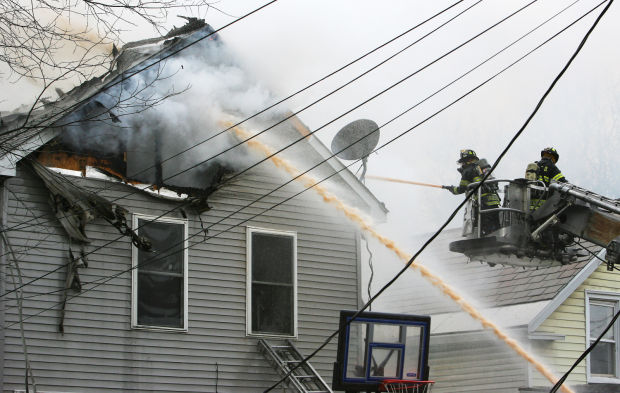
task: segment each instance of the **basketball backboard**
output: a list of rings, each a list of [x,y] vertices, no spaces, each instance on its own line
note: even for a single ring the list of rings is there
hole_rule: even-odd
[[[341,311],[337,358],[334,368],[332,386],[334,390],[343,390],[347,392],[378,391],[380,383],[385,379],[416,380],[427,380],[429,375],[428,356],[430,325],[430,316],[363,312],[352,321],[356,311]]]

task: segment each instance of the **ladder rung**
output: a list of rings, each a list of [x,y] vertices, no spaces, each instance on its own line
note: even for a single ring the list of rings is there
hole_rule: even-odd
[[[271,345],[266,341],[261,339],[259,342],[259,347],[263,353],[272,363],[276,367],[281,371],[286,372],[293,369],[295,365],[299,365],[303,362],[303,357],[289,340],[288,345]],[[289,374],[287,378],[294,390],[301,393],[333,393],[309,363],[304,363],[304,367],[300,369],[302,375]],[[297,360],[284,360],[287,358]],[[310,389],[320,389],[318,390],[308,390]]]

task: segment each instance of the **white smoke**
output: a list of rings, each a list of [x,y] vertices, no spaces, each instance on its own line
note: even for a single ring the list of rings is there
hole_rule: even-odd
[[[241,66],[233,54],[218,40],[205,39],[174,56],[130,78],[126,81],[97,95],[90,103],[62,121],[73,124],[65,129],[64,140],[77,148],[113,154],[128,151],[128,171],[134,173],[148,173],[157,161],[165,160],[162,166],[164,180],[173,179],[189,185],[195,174],[194,168],[204,168],[215,163],[236,171],[246,168],[259,160],[243,146],[232,147],[240,142],[232,135],[232,131],[225,131],[231,118],[237,121],[250,117],[270,106],[275,100],[269,89],[256,80],[254,76]],[[283,115],[276,108],[252,119],[252,127],[260,131]],[[84,122],[85,117],[93,120]]]

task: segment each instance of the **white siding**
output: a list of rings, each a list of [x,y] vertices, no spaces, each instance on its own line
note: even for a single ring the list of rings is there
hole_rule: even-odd
[[[474,332],[468,333],[441,335],[435,335],[431,337],[429,364],[430,368],[430,379],[437,381],[432,392],[436,393],[473,392],[502,393],[517,393],[518,389],[527,385],[527,371],[526,362],[512,350],[492,336],[491,332]]]
[[[228,392],[258,392],[277,380],[275,373],[256,350],[256,339],[246,337],[246,275],[245,226],[294,231],[298,234],[298,282],[299,338],[296,344],[303,353],[309,353],[321,344],[338,326],[340,309],[356,309],[358,304],[358,247],[356,230],[345,222],[342,215],[329,208],[309,192],[234,228],[228,228],[291,195],[300,188],[290,185],[222,223],[216,222],[280,184],[279,179],[262,176],[247,176],[211,195],[209,202],[212,209],[201,215],[205,227],[212,225],[205,239],[198,216],[188,208],[183,208],[189,220],[189,329],[187,333],[135,330],[130,329],[131,242],[101,218],[87,225],[87,234],[93,241],[87,247],[89,266],[79,270],[85,291],[67,303],[63,334],[58,333],[60,291],[65,279],[65,264],[68,260],[68,239],[49,206],[48,192],[39,180],[23,169],[9,183],[8,236],[15,250],[26,282],[54,270],[58,270],[24,288],[24,313],[28,352],[39,389],[60,392],[215,392]],[[131,212],[158,216],[180,204],[137,193],[127,186],[95,180],[71,179],[85,184],[110,200],[120,198],[117,202]],[[24,388],[24,362],[15,300],[12,294],[7,297],[6,328],[5,391]],[[332,364],[336,357],[335,340],[311,361],[325,379],[331,382]],[[92,283],[114,274],[119,275],[96,287]],[[182,213],[177,209],[165,215],[180,218]],[[11,275],[7,275],[7,289],[13,288]]]

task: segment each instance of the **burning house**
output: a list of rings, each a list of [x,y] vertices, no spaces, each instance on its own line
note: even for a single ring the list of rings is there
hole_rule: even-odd
[[[278,343],[288,339],[302,352],[309,353],[338,327],[339,310],[359,307],[361,275],[359,231],[311,190],[303,192],[310,184],[292,181],[291,171],[282,171],[282,161],[266,160],[265,152],[288,148],[278,155],[297,160],[299,173],[313,167],[311,174],[351,204],[377,220],[385,219],[386,209],[294,116],[282,111],[252,117],[273,97],[239,68],[211,27],[199,20],[195,20],[161,38],[126,45],[115,57],[107,74],[86,82],[30,113],[14,113],[3,117],[0,156],[2,231],[1,291],[3,295],[0,386],[2,391],[77,392],[133,391],[256,392],[273,384],[280,376],[256,346],[260,339]],[[333,342],[311,362],[320,375],[330,376],[337,346]],[[260,139],[274,150],[255,149],[241,131],[265,130]],[[251,121],[235,125],[250,116]]]

